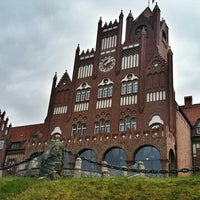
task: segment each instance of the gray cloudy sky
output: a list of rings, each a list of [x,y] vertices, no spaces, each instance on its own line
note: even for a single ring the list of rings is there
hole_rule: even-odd
[[[118,18],[121,10],[123,10],[124,16],[124,24],[130,9],[135,19],[148,6],[148,0],[45,0],[0,0],[0,81],[0,110],[5,112],[13,126],[40,123],[44,121],[47,111],[53,75],[57,72],[59,80],[66,69],[72,76],[72,74],[75,50],[79,42],[81,51],[95,47],[97,26],[100,16],[104,22],[113,21]],[[174,85],[176,93],[176,99],[179,104],[183,104],[183,97],[192,94],[194,103],[200,103],[200,86],[199,82],[200,68],[198,61],[200,61],[200,52],[199,48],[200,40],[200,28],[199,24],[200,18],[200,0],[157,0],[159,6],[161,10],[161,15],[166,21],[169,27],[170,39],[170,44],[174,54]],[[150,5],[151,10],[155,5],[155,3]]]

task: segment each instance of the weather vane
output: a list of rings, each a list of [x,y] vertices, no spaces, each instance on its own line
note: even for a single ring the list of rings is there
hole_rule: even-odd
[[[148,0],[148,7],[150,7],[150,0]],[[151,0],[152,4],[153,4],[155,0]]]

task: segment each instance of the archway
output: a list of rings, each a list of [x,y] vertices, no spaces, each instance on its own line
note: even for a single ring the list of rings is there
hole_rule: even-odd
[[[176,161],[174,153],[172,149],[170,149],[169,154],[169,170],[177,169],[176,168]],[[169,173],[170,176],[174,176],[174,174]]]
[[[145,169],[152,170],[159,170],[161,169],[160,154],[160,153],[155,147],[151,146],[143,146],[145,147],[141,147],[135,154],[135,162],[142,161],[144,163]],[[145,174],[148,176],[155,176],[159,177],[162,175],[160,174]]]
[[[104,159],[109,165],[118,166],[127,166],[126,159],[127,161],[127,157],[125,151],[123,149],[116,147],[115,148],[109,149],[106,153]],[[119,170],[109,169],[111,175],[120,175],[121,172]]]
[[[91,160],[96,162],[97,158],[96,159],[96,155],[94,151],[90,149],[86,149],[88,150],[84,150],[79,153],[81,157],[85,157],[86,159]],[[83,159],[82,162],[82,170],[89,171],[97,171],[97,165],[89,162],[88,161]]]

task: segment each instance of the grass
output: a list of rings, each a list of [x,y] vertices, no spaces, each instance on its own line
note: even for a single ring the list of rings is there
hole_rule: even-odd
[[[90,199],[95,200],[161,200],[200,200],[200,177],[196,176],[197,177],[173,178],[131,178],[123,177],[101,178],[64,178],[56,180],[39,180],[35,178],[21,178],[17,177],[11,178],[0,178],[0,199],[5,200],[46,200],[44,199],[51,200],[55,199],[62,200],[86,200]]]

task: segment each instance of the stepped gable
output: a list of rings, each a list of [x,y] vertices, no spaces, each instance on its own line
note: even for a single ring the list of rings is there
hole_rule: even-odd
[[[68,74],[67,70],[66,70],[59,82],[57,86],[57,89],[60,90],[69,90],[71,85],[71,80]]]
[[[88,48],[86,52],[83,50],[80,55],[82,57],[83,57],[94,55],[94,51],[95,52],[93,47],[90,51]],[[89,58],[90,57],[88,57],[88,58]]]
[[[7,115],[6,114],[5,110],[2,114],[1,111],[0,109],[0,140],[1,138],[6,136],[7,137],[9,129],[13,126],[10,124],[8,125],[9,118],[5,116]]]

